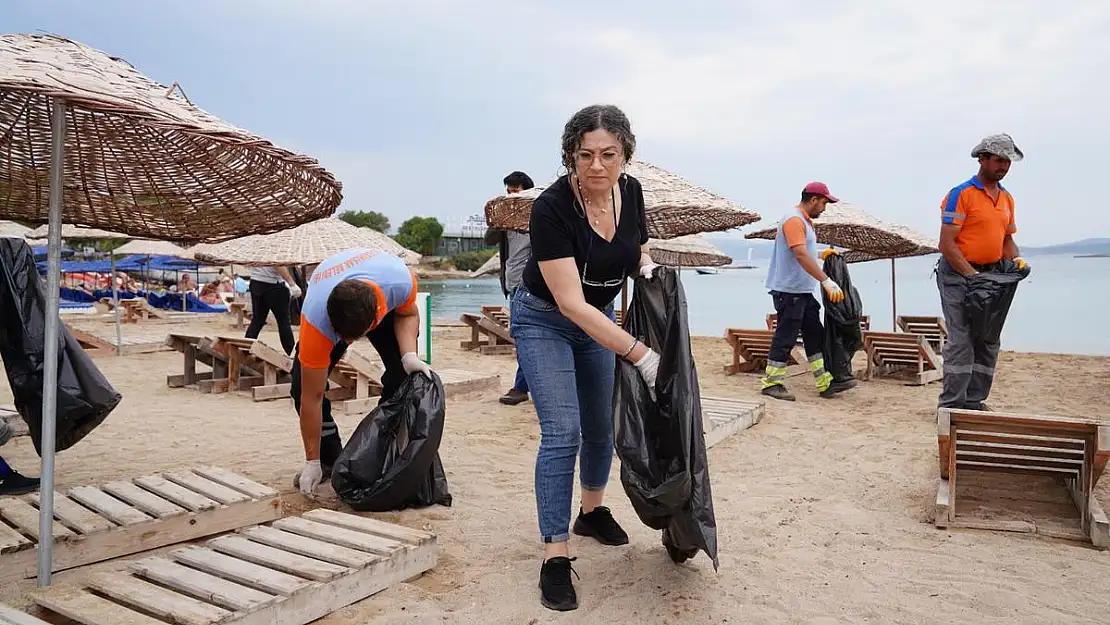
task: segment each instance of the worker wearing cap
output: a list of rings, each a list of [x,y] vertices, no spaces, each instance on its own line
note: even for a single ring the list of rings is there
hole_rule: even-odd
[[[979,170],[975,176],[950,190],[941,203],[941,227],[939,248],[943,256],[938,263],[937,278],[943,312],[948,334],[944,349],[944,374],[939,402],[939,407],[986,410],[985,401],[990,392],[1000,343],[989,343],[974,335],[963,309],[968,279],[980,272],[998,270],[1002,260],[1013,260],[1019,269],[1027,266],[1012,236],[1018,231],[1015,224],[1014,197],[999,183],[1008,172],[1012,162],[1023,160],[1023,154],[1008,134],[996,134],[984,138],[970,153],[979,162]]]
[[[773,299],[777,322],[768,356],[766,375],[761,379],[762,395],[793,402],[795,398],[784,385],[790,353],[801,333],[810,368],[815,378],[817,390],[825,398],[855,387],[855,381],[834,382],[831,374],[825,370],[823,351],[825,335],[820,318],[820,305],[814,295],[817,285],[821,285],[832,302],[843,301],[844,294],[838,285],[825,274],[817,264],[817,240],[812,220],[823,214],[827,204],[839,202],[823,182],[811,182],[803,189],[800,202],[780,222],[775,241],[766,286]]]

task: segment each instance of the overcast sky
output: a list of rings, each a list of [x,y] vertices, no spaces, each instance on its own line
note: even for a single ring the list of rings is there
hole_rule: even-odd
[[[512,169],[523,169],[541,184],[557,175],[561,126],[576,109],[598,101],[620,105],[632,119],[641,157],[752,208],[768,219],[778,219],[810,179],[826,180],[834,193],[889,221],[904,223],[935,237],[943,194],[976,172],[969,151],[986,133],[1009,132],[1026,154],[1004,183],[1016,196],[1020,243],[1045,244],[1110,234],[1103,153],[1110,147],[1110,3],[1103,0],[933,0],[782,0],[712,1],[355,0],[0,0],[0,26],[4,32],[54,32],[121,56],[159,83],[179,82],[194,104],[278,144],[314,157],[344,182],[344,208],[387,213],[395,226],[412,214],[459,218],[480,212],[486,200],[502,191],[501,180]]]

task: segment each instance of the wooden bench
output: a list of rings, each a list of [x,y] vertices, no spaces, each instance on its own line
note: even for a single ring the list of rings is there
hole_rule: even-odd
[[[229,387],[229,354],[226,346],[218,347],[215,339],[198,335],[179,333],[168,333],[165,340],[166,346],[183,354],[183,373],[167,375],[167,386],[174,388],[191,388],[208,393],[220,393],[227,392]],[[257,371],[248,367],[241,360],[237,369],[236,381],[246,378],[252,382],[255,377],[261,377]],[[212,370],[205,372],[197,372],[197,362],[207,366]]]
[[[937,491],[935,523],[937,527],[965,527],[1014,531],[1039,532],[1036,524],[1025,521],[1002,521],[990,519],[965,519],[958,515],[957,478],[968,472],[994,472],[1046,476],[1060,480],[1067,489],[1079,513],[1082,536],[1101,548],[1110,547],[1110,522],[1092,492],[1110,459],[1110,426],[1095,419],[943,409],[938,410],[937,421],[940,478]]]
[[[471,335],[470,340],[461,342],[460,346],[465,349],[476,350],[485,355],[496,354],[512,354],[516,347],[507,326],[501,325],[488,316],[470,313],[463,313],[459,320],[471,329]]]
[[[897,317],[896,324],[903,332],[923,335],[937,353],[942,353],[948,335],[946,325],[942,317],[932,316],[909,316],[903,315]]]
[[[738,373],[762,373],[767,365],[767,360],[774,334],[771,330],[751,330],[730,328],[725,331],[725,339],[732,348],[732,363],[724,368],[727,375],[732,375]],[[808,361],[801,346],[795,345],[792,349],[787,365],[787,377],[794,377],[808,372]]]
[[[390,587],[420,576],[437,565],[437,544],[435,535],[353,514],[321,509],[241,529],[231,534],[136,561],[123,570],[96,573],[72,585],[57,585],[30,593],[37,605],[83,625],[168,625],[172,624],[275,625],[307,625]]]
[[[242,329],[244,326],[244,319],[251,319],[251,312],[246,302],[240,301],[233,301],[227,304],[228,312],[235,317],[234,329]]]
[[[877,332],[867,331],[863,333],[864,348],[867,358],[867,366],[862,379],[869,380],[877,375],[890,376],[908,376],[911,385],[923,385],[943,379],[942,358],[938,356],[924,336],[916,334]]]
[[[60,571],[281,518],[281,506],[278,491],[217,467],[198,467],[194,469],[168,472],[94,486],[79,486],[54,495],[53,570]],[[39,528],[39,493],[18,497],[0,497],[0,585],[36,575]]]

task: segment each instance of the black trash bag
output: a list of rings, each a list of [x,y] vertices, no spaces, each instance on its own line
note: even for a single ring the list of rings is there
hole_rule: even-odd
[[[442,382],[436,373],[431,381],[421,373],[409,375],[392,397],[380,403],[357,427],[334,464],[331,483],[339,498],[355,510],[378,512],[424,507],[436,504],[451,506],[452,499],[438,451],[443,432],[445,417],[445,394]]]
[[[824,354],[826,370],[830,372],[835,382],[845,382],[853,379],[852,362],[855,353],[863,348],[861,321],[863,314],[863,305],[858,291],[852,284],[847,264],[839,253],[830,253],[824,259],[823,270],[828,277],[838,284],[846,296],[840,303],[832,303],[822,288],[825,332]]]
[[[972,334],[987,343],[996,343],[1000,341],[1003,327],[1017,289],[1017,283],[1026,278],[1030,272],[1029,266],[1019,270],[1012,260],[1004,260],[999,265],[998,270],[980,272],[967,279],[966,291],[964,301],[964,309]]]
[[[36,452],[41,455],[42,409],[45,347],[46,285],[37,270],[31,247],[22,239],[0,238],[0,353],[13,394],[16,409],[27,424]],[[80,441],[101,423],[121,401],[122,395],[112,387],[64,324],[59,323],[59,343],[57,389],[55,451],[64,451]]]
[[[625,329],[661,355],[656,385],[657,399],[652,402],[647,387],[635,366],[618,358],[613,404],[615,451],[621,462],[621,482],[642,523],[663,532],[663,543],[673,561],[683,562],[702,550],[713,560],[714,569],[718,567],[716,528],[702,420],[699,384],[690,344],[686,299],[677,273],[672,268],[656,268],[654,279],[635,278],[633,298],[625,317]]]

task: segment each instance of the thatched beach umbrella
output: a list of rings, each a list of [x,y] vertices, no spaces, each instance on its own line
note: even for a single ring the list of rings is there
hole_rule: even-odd
[[[492,257],[485,262],[481,267],[472,274],[473,277],[479,277],[485,275],[492,275],[499,274],[501,269],[500,257],[499,252],[495,252]]]
[[[689,235],[666,240],[650,239],[648,243],[652,259],[659,264],[676,267],[721,266],[730,264],[733,259],[718,248],[701,237],[694,235]]]
[[[727,230],[759,221],[760,215],[742,206],[661,168],[641,160],[634,160],[627,165],[626,172],[639,180],[643,188],[648,231],[651,238],[668,239],[684,235]],[[528,230],[532,202],[543,191],[542,186],[522,192],[499,196],[488,201],[485,206],[486,221],[491,227],[524,232]]]
[[[31,231],[31,229],[16,222],[5,220],[0,220],[0,237],[26,238],[27,233]]]
[[[341,201],[341,185],[312,158],[296,155],[206,113],[170,89],[147,78],[126,62],[74,41],[50,35],[0,35],[0,124],[5,166],[0,168],[0,218],[49,224],[41,454],[39,585],[49,585],[52,573],[54,465],[59,334],[59,279],[62,221],[141,237],[197,241],[222,241],[246,234],[278,231],[331,214]]]
[[[401,257],[408,264],[417,264],[422,256],[405,248],[388,236],[372,229],[357,227],[338,219],[322,219],[274,234],[248,236],[216,244],[199,244],[189,250],[196,260],[212,264],[232,264],[248,266],[288,266],[317,264],[337,253],[354,248],[374,249]]]
[[[192,258],[185,249],[175,244],[168,241],[163,241],[143,239],[135,239],[113,250],[112,254],[122,256],[133,255],[156,256],[166,256],[187,259]]]
[[[856,206],[842,201],[835,204],[829,204],[823,214],[814,221],[814,229],[819,243],[846,249],[843,253],[846,262],[863,262],[880,259],[891,259],[892,311],[892,322],[897,329],[896,278],[895,259],[905,257],[927,255],[939,252],[938,242],[905,226],[886,223]],[[777,234],[777,226],[746,234],[745,238],[774,240]]]

